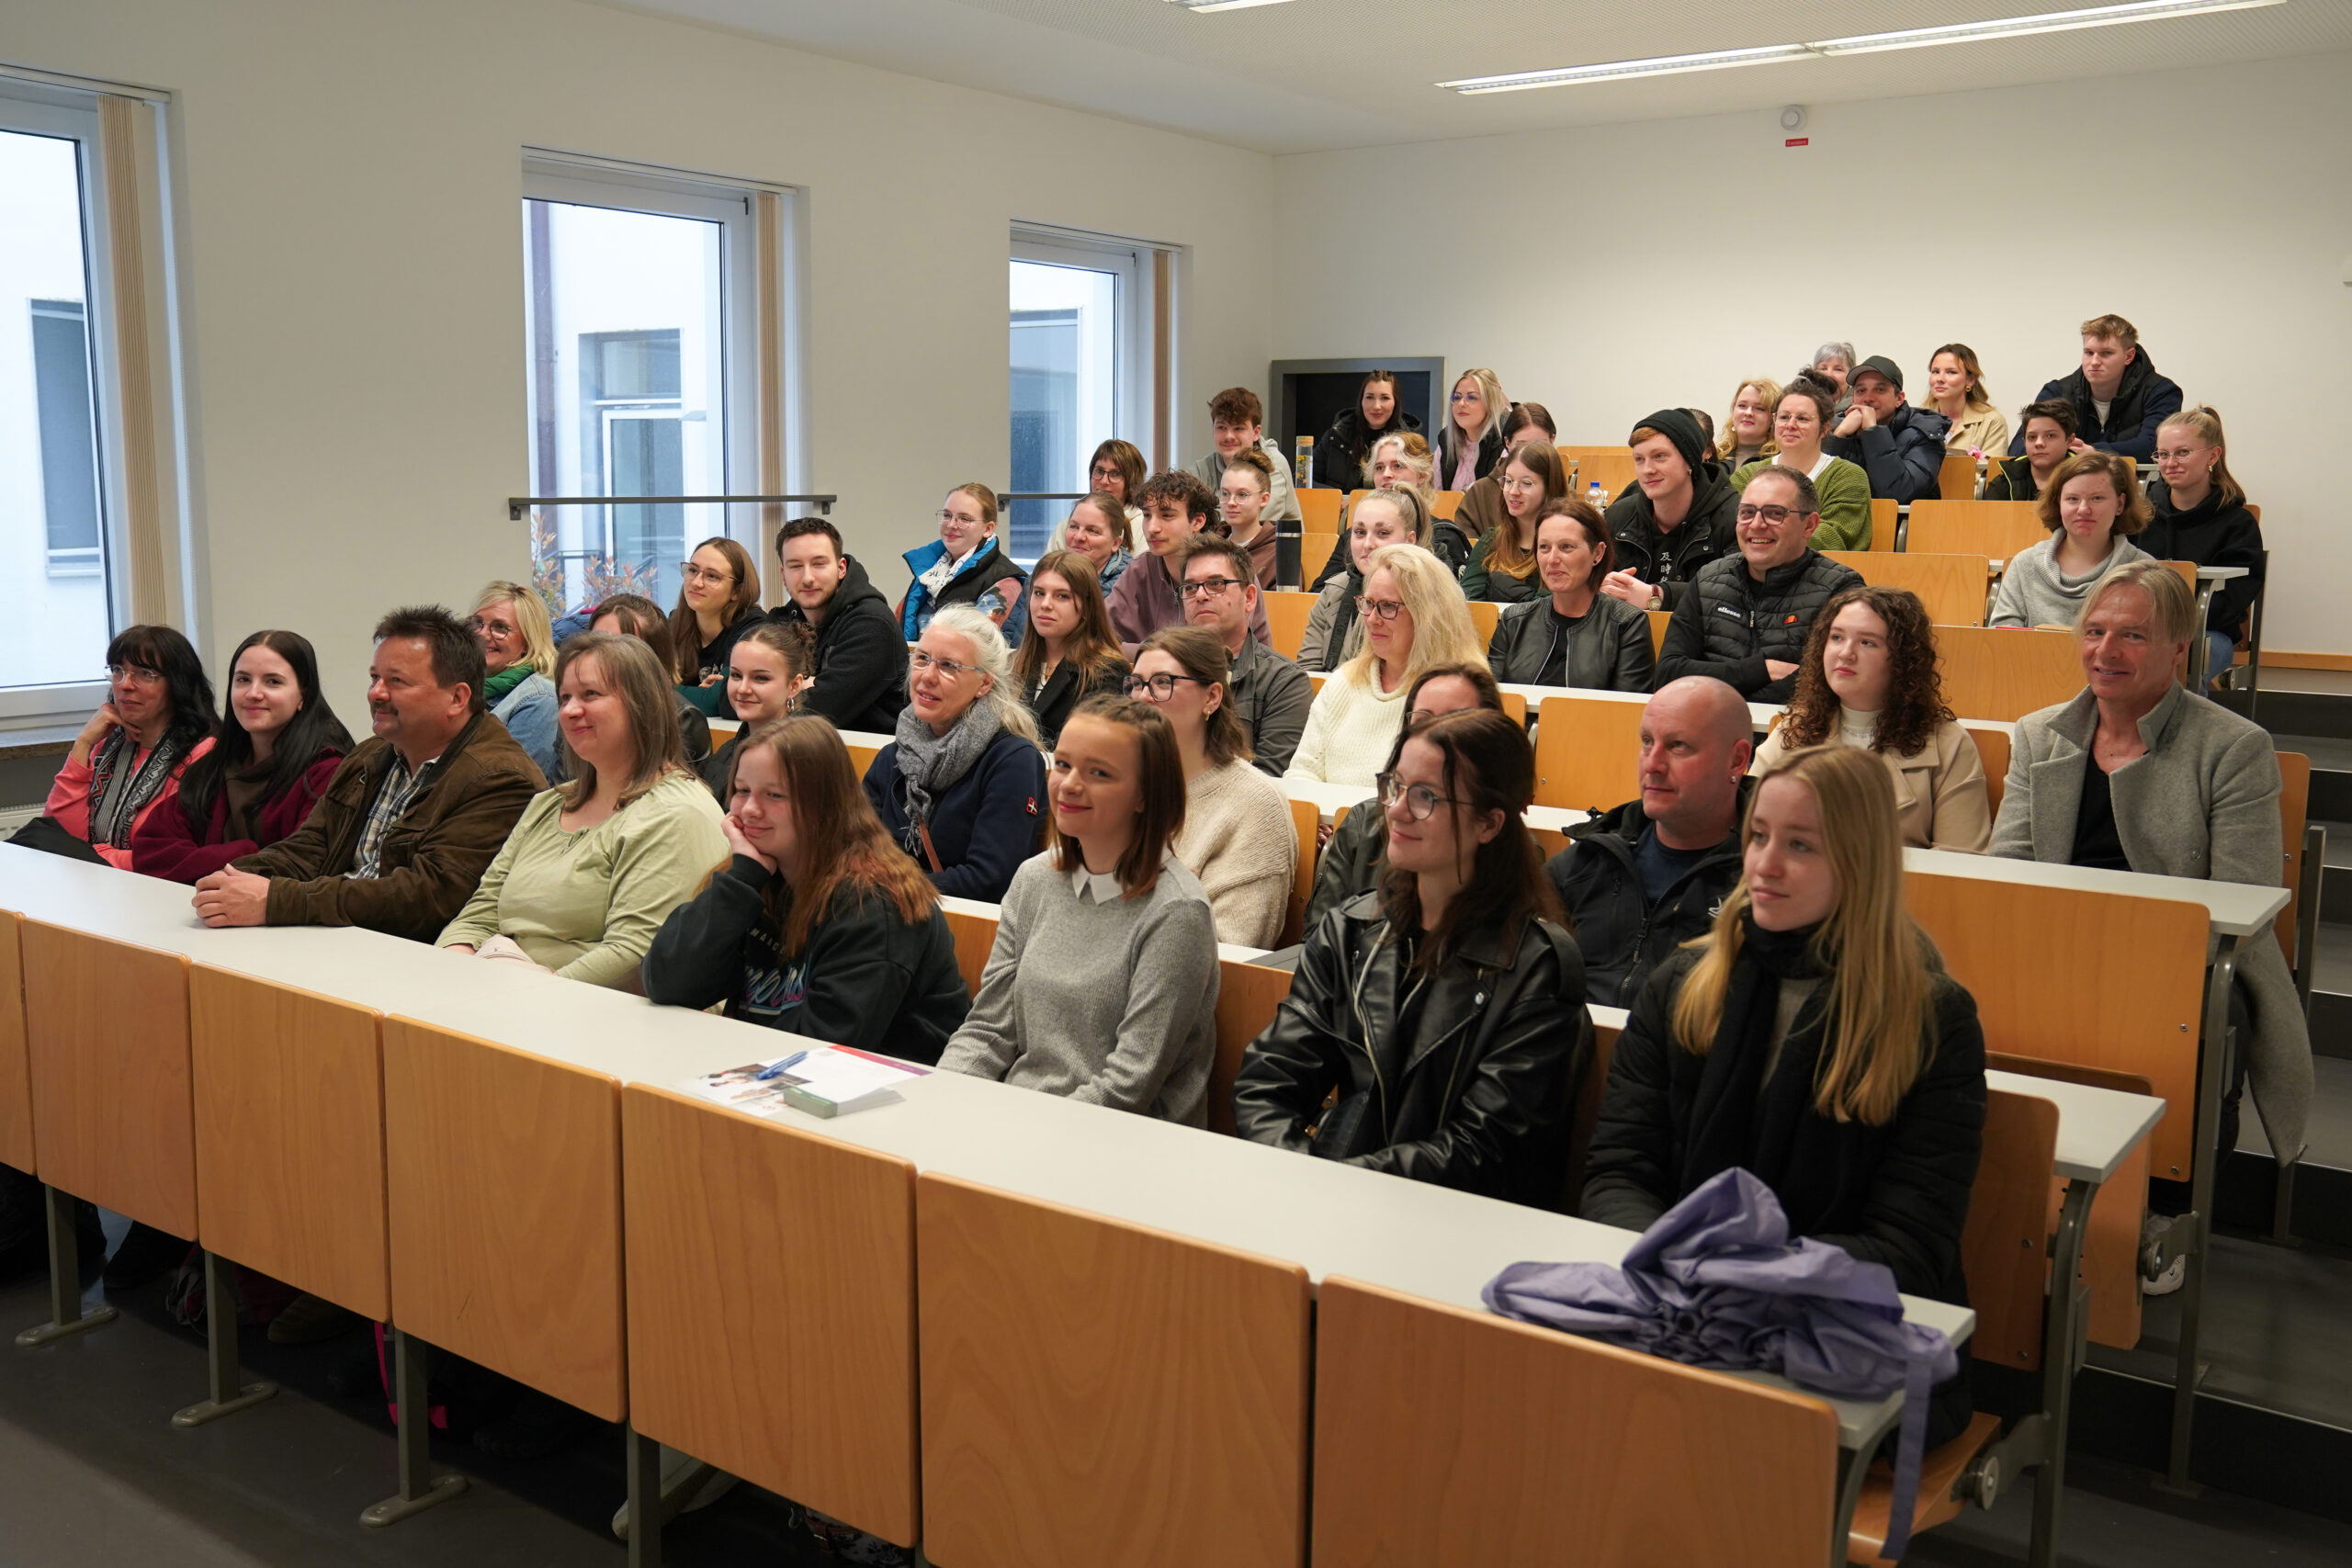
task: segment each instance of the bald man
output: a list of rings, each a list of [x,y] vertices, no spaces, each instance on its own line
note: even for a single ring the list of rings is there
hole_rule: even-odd
[[[1546,867],[1569,913],[1586,964],[1586,998],[1596,1005],[1628,1007],[1656,964],[1681,942],[1704,933],[1742,871],[1740,828],[1749,785],[1747,774],[1754,745],[1748,705],[1730,684],[1707,676],[1674,680],[1649,697],[1641,724],[1636,797],[1569,830],[1570,843]]]

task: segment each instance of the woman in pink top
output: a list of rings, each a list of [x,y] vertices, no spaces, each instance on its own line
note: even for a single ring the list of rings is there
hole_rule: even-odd
[[[54,781],[44,808],[48,817],[73,837],[84,840],[108,864],[129,868],[132,833],[142,820],[176,799],[177,782],[187,765],[210,749],[214,695],[197,653],[179,631],[164,626],[135,626],[118,635],[106,650],[110,696],[85,726]]]

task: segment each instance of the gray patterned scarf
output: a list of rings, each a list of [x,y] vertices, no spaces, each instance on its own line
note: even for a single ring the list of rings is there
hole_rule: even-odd
[[[922,852],[920,829],[928,824],[937,796],[945,793],[965,776],[1002,730],[995,709],[983,698],[977,699],[944,736],[936,736],[910,705],[900,712],[896,730],[897,763],[908,821],[906,848],[920,859]]]

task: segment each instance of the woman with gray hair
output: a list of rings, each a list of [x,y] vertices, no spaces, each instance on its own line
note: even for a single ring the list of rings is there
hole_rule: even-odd
[[[923,867],[941,894],[995,903],[1002,898],[1018,866],[1036,852],[1045,804],[1045,771],[1035,721],[1021,701],[1009,651],[993,618],[969,605],[950,605],[934,613],[910,655],[909,705],[900,713],[894,742],[881,750],[865,775],[864,789],[892,837]]]
[[[1817,345],[1810,363],[1812,368],[1831,381],[1838,390],[1838,409],[1842,412],[1851,401],[1849,380],[1857,357],[1857,351],[1850,342],[1829,341]]]
[[[2091,590],[2075,622],[2087,687],[2074,699],[2020,720],[1990,850],[1995,856],[2270,886],[2281,884],[2281,778],[2271,737],[2253,723],[2182,688],[2174,672],[2197,631],[2193,596],[2180,576],[2162,562],[2140,559],[2116,567]],[[2239,1099],[2249,1077],[2268,1139],[2283,1166],[2301,1156],[2313,1078],[2309,1035],[2292,980],[2273,931],[2267,926],[2242,943],[2231,1006],[2242,1048],[2224,1092],[2216,1150],[2236,1146]],[[2177,1271],[2153,1269],[2154,1249],[2143,1247],[2143,1271],[2150,1294],[2178,1288]],[[2153,1200],[2161,1210],[2177,1198],[2160,1182]]]

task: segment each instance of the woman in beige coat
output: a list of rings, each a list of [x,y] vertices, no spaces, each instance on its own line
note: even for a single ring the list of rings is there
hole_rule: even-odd
[[[1909,846],[1982,853],[1991,842],[1991,821],[1986,780],[1975,743],[1942,700],[1930,625],[1922,603],[1907,591],[1862,585],[1836,594],[1815,619],[1804,649],[1788,716],[1758,749],[1750,771],[1761,777],[1792,752],[1836,741],[1877,753],[1893,775],[1903,841]]]

